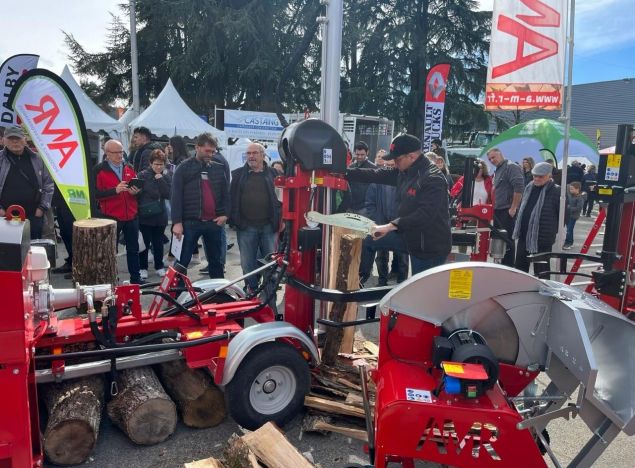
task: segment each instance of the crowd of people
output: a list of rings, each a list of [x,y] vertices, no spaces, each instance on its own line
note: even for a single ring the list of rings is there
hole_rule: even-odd
[[[268,165],[263,144],[252,143],[247,147],[245,165],[231,172],[214,136],[204,133],[196,138],[193,155],[189,154],[183,137],[173,136],[165,146],[153,141],[150,130],[140,127],[134,129],[129,153],[120,141],[110,139],[103,144],[104,159],[92,169],[91,187],[97,204],[95,216],[116,220],[118,236],[124,245],[130,282],[143,284],[149,277],[151,253],[156,276],[165,276],[167,263],[177,260],[185,267],[198,258],[200,244],[207,259],[206,273],[212,278],[224,277],[227,248],[226,223],[236,229],[242,271],[247,273],[257,269],[257,260],[275,251],[281,227],[281,196],[273,180],[285,170],[280,160]],[[376,262],[380,286],[385,286],[391,278],[401,283],[408,276],[445,262],[451,250],[450,203],[459,199],[464,188],[462,176],[457,180],[449,173],[440,140],[433,140],[432,152],[422,153],[420,139],[403,133],[392,140],[389,151],[378,150],[374,163],[369,160],[369,147],[364,141],[357,142],[353,149],[353,160],[345,174],[350,184],[338,209],[367,216],[375,222],[372,235],[364,239],[359,273],[362,285],[367,283]],[[549,161],[537,163],[529,156],[519,164],[507,160],[499,149],[491,148],[486,156],[495,169],[491,176],[485,161],[476,161],[472,196],[475,204],[493,204],[495,228],[506,231],[507,249],[501,263],[529,272],[528,255],[551,251],[557,235],[561,175]],[[30,222],[31,238],[47,237],[52,229],[54,208],[61,236],[69,255],[63,265],[53,271],[70,277],[72,272],[72,216],[42,161],[27,145],[25,134],[20,127],[8,127],[4,133],[4,147],[0,153],[0,215],[4,215],[7,207],[16,204],[23,206]],[[595,200],[596,172],[594,166],[585,168],[575,161],[567,171],[566,236],[563,249],[573,247],[575,223],[581,216],[590,216]],[[182,244],[179,259],[172,257],[171,238]],[[246,281],[247,290],[257,290],[259,278],[251,275]],[[546,268],[543,264],[534,264],[534,271],[537,275]]]

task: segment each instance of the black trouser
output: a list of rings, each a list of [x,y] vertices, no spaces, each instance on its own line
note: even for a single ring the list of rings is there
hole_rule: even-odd
[[[62,199],[62,203],[60,203],[55,207],[56,215],[61,237],[68,254],[65,262],[72,266],[72,258],[73,254],[72,249],[72,237],[74,217],[67,205]]]
[[[378,286],[383,286],[387,285],[389,273],[389,257],[390,251],[385,250],[381,250],[376,252],[375,262],[378,270]],[[393,257],[391,270],[397,274],[397,281],[400,282],[404,281],[408,275],[408,255],[400,253],[393,252]]]
[[[147,270],[148,268],[148,254],[151,248],[153,254],[155,270],[164,269],[163,261],[164,237],[165,225],[156,226],[140,224],[139,228],[143,238],[144,243],[146,247],[139,255],[140,259],[140,269]]]
[[[583,210],[583,211],[586,216],[590,216],[593,208],[594,203],[596,199],[596,192],[594,191],[587,191],[587,196],[584,203]]]
[[[522,271],[529,272],[530,264],[529,260],[527,257],[529,254],[526,249],[525,237],[518,239],[515,263],[514,267]],[[540,262],[536,263],[533,263],[534,276],[539,277],[540,273],[550,270],[550,260],[545,263]],[[538,253],[551,252],[553,246],[549,245],[542,245],[538,244]],[[545,280],[550,278],[541,278]]]
[[[506,253],[502,260],[502,264],[513,268],[515,264],[515,250],[514,241],[512,240],[512,236],[515,224],[515,217],[512,217],[509,213],[508,208],[497,210],[494,211],[494,226],[499,229],[505,229],[507,232],[507,238],[512,242],[507,245]]]

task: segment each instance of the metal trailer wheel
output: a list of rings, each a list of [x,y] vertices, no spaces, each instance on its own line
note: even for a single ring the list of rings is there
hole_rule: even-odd
[[[269,342],[253,348],[239,366],[232,380],[227,384],[225,393],[230,413],[234,420],[241,426],[254,431],[267,422],[272,421],[281,426],[293,419],[302,410],[305,395],[308,393],[310,380],[308,364],[298,350],[287,344],[278,342]]]

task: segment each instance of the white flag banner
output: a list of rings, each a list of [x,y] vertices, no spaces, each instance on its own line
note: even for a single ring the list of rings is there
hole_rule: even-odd
[[[78,104],[68,85],[59,77],[48,70],[34,69],[21,76],[9,97],[9,104],[23,122],[63,197],[66,201],[76,220],[90,218],[90,198],[86,163],[88,155],[88,142],[82,115]]]
[[[567,0],[495,0],[494,5],[485,101],[486,110],[527,110],[534,109],[557,110],[562,108],[566,38],[566,26]]]
[[[0,67],[0,94],[2,97],[2,108],[0,116],[0,126],[12,126],[17,124],[16,115],[9,105],[9,97],[14,86],[20,76],[26,72],[37,67],[39,56],[31,54],[19,54],[6,59]]]

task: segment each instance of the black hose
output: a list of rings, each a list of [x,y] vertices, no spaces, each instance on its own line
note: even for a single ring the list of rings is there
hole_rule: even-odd
[[[108,358],[139,354],[175,349],[182,349],[230,339],[235,336],[238,332],[229,332],[223,335],[219,335],[187,341],[136,346],[129,346],[105,349],[101,350],[96,350],[58,354],[52,354],[35,356],[35,362],[47,362],[57,360],[62,360],[88,358]]]
[[[179,312],[183,313],[194,320],[200,322],[201,318],[197,314],[193,313],[187,308],[181,304],[174,298],[168,294],[161,291],[149,290],[151,291],[142,291],[140,295],[155,295],[160,297],[174,305],[174,309],[167,309],[174,312],[168,314],[167,311],[160,315],[163,317]]]

